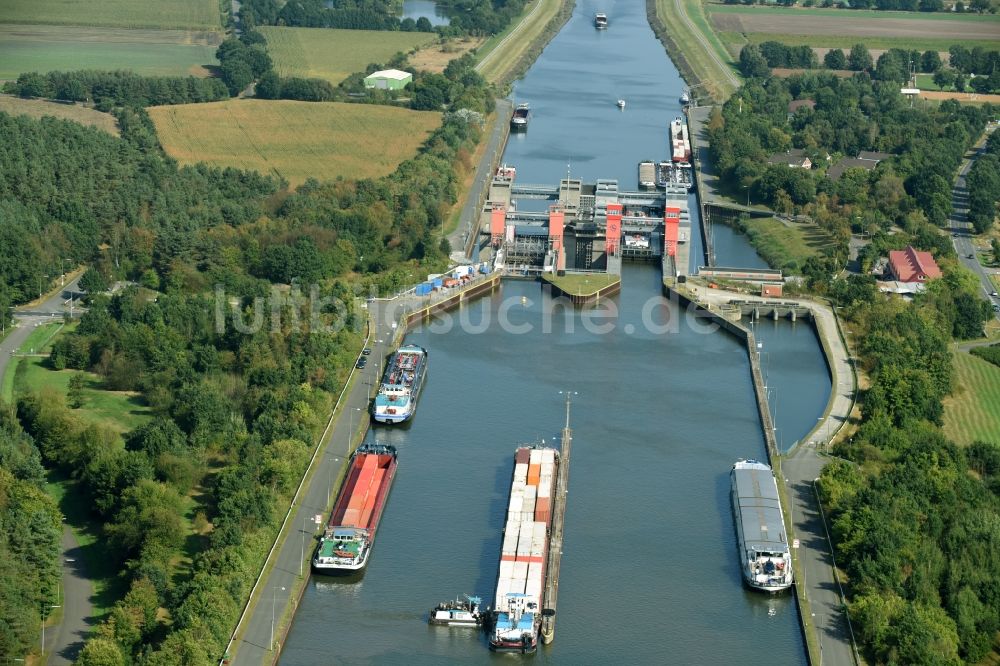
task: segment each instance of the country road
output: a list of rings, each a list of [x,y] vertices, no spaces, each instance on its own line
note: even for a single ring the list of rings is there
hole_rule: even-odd
[[[674,0],[674,5],[678,14],[687,26],[691,34],[693,34],[702,46],[723,73],[727,80],[735,88],[739,88],[741,83],[738,77],[734,74],[729,66],[720,59],[717,53],[714,49],[708,42],[704,35],[695,25],[687,13],[682,0]]]
[[[61,619],[59,623],[46,627],[44,644],[45,656],[42,663],[59,666],[66,666],[74,662],[93,624],[93,611],[90,599],[93,592],[92,585],[86,575],[86,569],[79,552],[79,545],[70,527],[64,524],[61,542],[62,589],[59,601],[61,607]],[[65,302],[69,298],[74,299],[79,297],[78,278],[55,290],[45,301],[14,311],[17,327],[0,344],[0,379],[4,375],[15,354],[37,325],[59,319],[65,313],[70,312]]]

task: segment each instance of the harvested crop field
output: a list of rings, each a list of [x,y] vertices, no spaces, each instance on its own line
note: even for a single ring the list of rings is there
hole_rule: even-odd
[[[0,24],[0,79],[12,79],[25,72],[46,72],[56,70],[101,69],[130,69],[143,75],[183,75],[206,76],[210,73],[207,67],[216,65],[215,51],[222,38],[220,33],[195,31],[77,27],[46,25],[22,25]]]
[[[335,85],[347,78],[350,74],[363,71],[370,63],[384,63],[398,52],[407,52],[433,42],[436,37],[434,33],[301,28],[261,26],[259,30],[267,41],[267,50],[274,62],[276,71],[283,76],[292,76],[324,79]]]
[[[485,38],[477,37],[467,37],[465,38],[448,40],[445,44],[435,44],[424,47],[408,59],[409,63],[414,69],[436,73],[442,73],[449,62],[479,48],[485,42]]]
[[[851,36],[859,39],[870,38],[899,38],[919,40],[929,38],[950,40],[954,43],[962,43],[969,40],[992,41],[1000,42],[1000,24],[993,20],[973,21],[939,20],[924,18],[903,18],[876,16],[882,12],[851,12],[842,16],[811,16],[808,10],[793,12],[779,12],[760,7],[744,13],[712,11],[711,18],[714,28],[722,32],[783,34],[825,36]]]
[[[0,95],[0,111],[13,115],[26,115],[36,119],[49,116],[72,121],[97,128],[116,136],[120,135],[116,118],[110,114],[97,111],[78,104],[53,102],[44,100],[24,99],[8,95]]]
[[[224,102],[154,107],[148,109],[165,152],[183,164],[205,162],[215,166],[247,169],[285,178],[293,188],[311,177],[320,180],[333,180],[339,176],[354,179],[384,176],[394,171],[401,162],[414,156],[425,138],[441,124],[441,113],[419,112],[392,107],[355,104],[257,100],[230,100]]]
[[[960,102],[1000,104],[1000,94],[983,94],[963,92],[931,91],[922,90],[919,94],[920,99],[941,100],[954,99]]]

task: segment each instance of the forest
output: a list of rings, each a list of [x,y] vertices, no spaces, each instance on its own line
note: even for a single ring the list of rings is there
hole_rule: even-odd
[[[428,20],[398,19],[394,13],[394,4],[385,0],[336,0],[331,3],[324,0],[296,0],[282,4],[275,0],[248,0],[242,4],[241,18],[245,26],[250,28],[262,25],[284,25],[289,26],[381,30],[433,30],[444,36],[460,36],[464,35],[489,36],[501,32],[524,10],[525,0],[441,0],[437,5],[445,10],[450,20],[449,24],[432,28]]]
[[[850,231],[869,234],[897,227],[916,230],[926,222],[941,227],[952,210],[951,181],[962,158],[997,112],[993,105],[961,105],[956,101],[910,106],[899,93],[899,83],[875,80],[865,71],[846,80],[817,69],[784,79],[768,76],[752,78],[718,110],[714,111],[708,125],[711,149],[724,182],[733,191],[748,191],[754,201],[764,203],[780,214],[805,216],[836,239],[819,262],[828,272],[844,263]],[[873,169],[849,168],[835,181],[826,172],[843,157],[855,157],[862,151],[878,151],[892,155]],[[783,164],[768,164],[768,157],[799,148],[812,160],[813,169],[791,168]],[[789,102],[798,99],[812,100],[816,105],[788,113]],[[979,196],[990,197],[995,189],[985,187]],[[784,267],[801,271],[806,267]]]
[[[94,293],[76,330],[59,338],[47,363],[51,369],[94,372],[104,389],[134,391],[153,414],[151,422],[123,435],[80,418],[73,401],[51,391],[25,392],[0,417],[0,500],[21,508],[0,525],[0,550],[11,562],[0,581],[0,650],[19,655],[38,643],[39,615],[51,602],[58,563],[59,511],[40,490],[42,466],[70,476],[87,498],[127,590],[81,653],[81,664],[202,664],[218,661],[277,528],[279,518],[354,359],[364,328],[354,302],[358,296],[392,291],[412,281],[411,274],[444,269],[450,249],[438,234],[482,130],[482,115],[457,107],[463,99],[486,100],[482,80],[464,60],[424,84],[453,108],[417,154],[387,177],[367,181],[308,182],[291,193],[275,179],[244,171],[197,166],[180,168],[162,153],[147,115],[129,95],[115,101],[121,138],[66,121],[0,115],[0,244],[0,299],[13,305],[30,299],[67,263],[89,263],[88,285],[126,279],[135,284],[111,297]],[[253,328],[259,314],[269,325]]]
[[[961,328],[962,310],[984,309],[975,279],[948,257],[942,261],[946,277],[933,281],[926,292],[911,303],[879,294],[870,275],[835,280],[828,289],[853,331],[862,368],[871,384],[861,395],[862,421],[855,435],[834,447],[835,460],[821,474],[820,492],[830,520],[838,565],[846,572],[849,592],[849,611],[855,632],[869,661],[877,664],[977,664],[992,650],[1000,618],[1000,442],[979,442],[961,449],[941,434],[942,400],[953,388],[950,342],[953,337],[979,337],[986,310],[978,315],[979,327]],[[958,288],[965,296],[958,298],[948,292]]]

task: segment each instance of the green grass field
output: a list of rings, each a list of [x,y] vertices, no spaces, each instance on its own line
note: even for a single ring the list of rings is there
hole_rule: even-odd
[[[978,439],[993,441],[1000,441],[1000,368],[982,359],[963,352],[957,352],[953,355],[955,372],[955,392],[945,400],[944,433],[959,445],[966,445]]]
[[[419,112],[393,107],[355,104],[257,100],[232,100],[216,103],[153,107],[148,110],[155,124],[161,143],[168,154],[183,164],[205,162],[217,166],[232,166],[284,177],[294,188],[310,177],[331,181],[339,176],[358,179],[388,175],[403,161],[412,157],[429,134],[441,124],[441,114],[433,112]]]
[[[162,0],[158,2],[147,0],[4,0],[0,12],[0,22],[7,23],[94,26],[104,26],[128,28],[165,28],[200,30],[221,30],[220,5],[218,0]]]
[[[276,27],[264,26],[258,30],[267,38],[267,49],[275,64],[275,69],[280,75],[324,79],[336,85],[353,73],[365,70],[368,64],[385,62],[398,52],[406,53],[433,42],[437,36],[432,33],[404,32],[387,32],[309,28]]]
[[[0,79],[14,79],[21,73],[35,71],[94,69],[130,69],[141,74],[152,75],[187,75],[205,76],[210,73],[205,67],[218,65],[214,53],[220,40],[219,33],[195,33],[179,30],[125,30],[118,28],[102,28],[0,24]]]
[[[747,235],[758,254],[774,268],[789,272],[799,273],[806,260],[818,252],[819,247],[829,242],[829,237],[817,227],[795,223],[787,225],[774,218],[751,218],[744,221]]]
[[[697,80],[697,84],[704,87],[695,94],[702,96],[706,93],[715,100],[722,102],[736,89],[728,74],[733,70],[726,64],[733,62],[734,54],[738,54],[739,48],[732,49],[721,34],[712,29],[710,21],[700,0],[680,0],[682,8],[697,30],[692,30],[677,9],[674,0],[656,0],[656,13],[679,52],[677,55],[687,62]],[[708,48],[715,52],[722,64],[711,57]],[[699,39],[699,34],[706,40],[707,45]],[[686,81],[693,85],[696,81]]]

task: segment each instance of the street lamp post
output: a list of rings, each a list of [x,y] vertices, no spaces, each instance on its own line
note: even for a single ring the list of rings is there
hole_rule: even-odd
[[[47,274],[43,275],[39,275],[39,298],[43,297],[42,296],[42,279],[48,279],[50,276]]]
[[[273,589],[272,600],[272,612],[271,629],[269,647],[269,651],[273,651],[274,647],[274,632],[275,618],[276,596],[276,592],[280,588],[276,585]],[[281,592],[285,591],[286,587],[280,587]]]
[[[45,648],[45,619],[44,614],[41,618],[41,648],[40,653],[43,657],[42,662],[45,662],[44,658]],[[52,609],[61,608],[61,605],[48,605],[48,608]]]
[[[347,441],[346,454],[344,455],[350,456],[352,443],[353,439],[353,412],[361,412],[361,408],[354,407],[349,409],[349,429]]]

